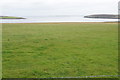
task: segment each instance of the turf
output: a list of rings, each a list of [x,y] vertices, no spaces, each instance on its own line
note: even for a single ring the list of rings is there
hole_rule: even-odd
[[[46,24],[23,24],[19,23],[21,24],[3,24],[3,78],[38,78],[59,77],[73,77],[84,76],[103,75],[118,75],[118,44],[118,29],[117,24],[113,23],[72,23]]]

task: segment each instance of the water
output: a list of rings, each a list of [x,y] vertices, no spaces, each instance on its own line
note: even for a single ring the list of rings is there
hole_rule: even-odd
[[[78,15],[57,15],[51,16],[46,15],[42,16],[25,16],[23,17],[27,19],[0,19],[0,23],[39,23],[54,22],[105,22],[118,21],[115,19],[96,19],[88,18],[84,18],[84,16]]]

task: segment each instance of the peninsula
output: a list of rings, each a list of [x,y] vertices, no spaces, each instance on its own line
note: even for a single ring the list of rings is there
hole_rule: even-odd
[[[93,15],[88,15],[83,17],[86,18],[95,18],[108,19],[118,19],[119,18],[118,15],[108,14],[97,14]]]
[[[0,16],[0,19],[26,19],[22,17],[17,17],[11,16]]]

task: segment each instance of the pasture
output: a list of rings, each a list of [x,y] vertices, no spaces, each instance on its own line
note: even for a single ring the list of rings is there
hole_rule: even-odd
[[[118,28],[117,23],[18,23],[16,24],[3,24],[3,28],[2,32],[3,36],[2,38],[3,42],[2,41],[3,47],[3,55],[2,53],[3,61],[2,63],[3,67],[3,78],[38,78],[59,77],[73,77],[84,76],[105,75],[118,75]]]

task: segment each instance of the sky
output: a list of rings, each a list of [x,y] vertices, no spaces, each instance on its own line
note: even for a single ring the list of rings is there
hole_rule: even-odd
[[[100,14],[117,14],[118,12],[118,4],[119,0],[1,0],[0,3],[0,15],[7,16],[33,16],[50,15],[83,15]]]

